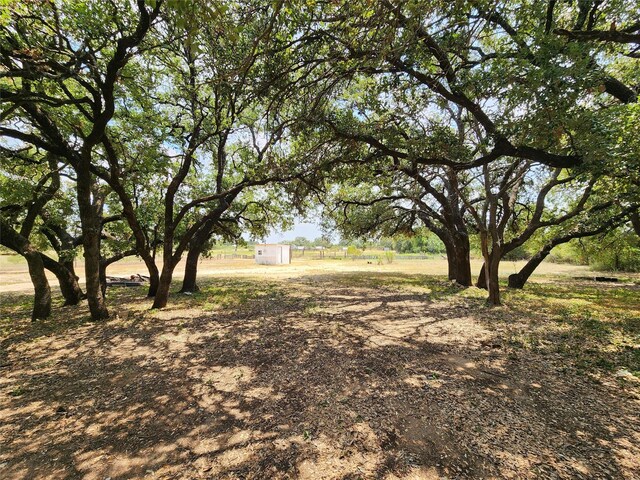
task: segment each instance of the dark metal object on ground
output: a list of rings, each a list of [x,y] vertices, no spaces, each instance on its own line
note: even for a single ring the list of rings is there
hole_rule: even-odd
[[[107,276],[107,287],[114,286],[125,286],[129,287],[134,286],[139,286],[143,285],[149,281],[149,277],[137,274],[127,277],[119,277]]]
[[[575,279],[580,280],[587,280],[599,282],[608,282],[612,283],[619,282],[619,278],[615,277],[595,276],[596,277],[581,276],[579,277],[574,277]]]

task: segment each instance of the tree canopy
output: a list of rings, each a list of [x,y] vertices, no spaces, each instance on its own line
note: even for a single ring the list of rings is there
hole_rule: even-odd
[[[479,284],[488,287],[490,303],[500,304],[498,270],[504,256],[525,244],[533,245],[541,262],[555,246],[572,240],[622,230],[636,236],[640,188],[639,91],[640,7],[630,0],[598,1],[373,1],[325,2],[158,0],[101,3],[86,1],[23,2],[4,0],[0,23],[0,216],[3,244],[27,259],[36,294],[33,319],[49,315],[51,293],[43,269],[54,271],[68,304],[87,298],[93,320],[108,318],[104,276],[108,265],[129,254],[141,257],[148,270],[154,307],[166,307],[175,266],[187,255],[183,292],[195,290],[198,259],[213,238],[234,239],[244,234],[263,237],[272,226],[289,224],[293,213],[323,207],[326,221],[347,236],[410,234],[425,227],[443,242],[449,262],[449,277],[466,286],[472,283],[469,261],[472,237],[478,238],[485,265]],[[81,251],[85,261],[86,294],[80,290],[71,260]],[[511,285],[521,287],[537,264],[534,260]]]

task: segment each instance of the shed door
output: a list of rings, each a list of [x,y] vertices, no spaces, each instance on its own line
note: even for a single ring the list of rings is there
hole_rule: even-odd
[[[282,247],[278,247],[277,263],[280,264],[284,263],[283,262],[282,257],[283,253],[282,251]]]

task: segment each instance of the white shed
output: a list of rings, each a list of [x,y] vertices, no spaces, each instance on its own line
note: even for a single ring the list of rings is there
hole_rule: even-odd
[[[261,264],[277,265],[284,264],[291,264],[291,245],[275,244],[255,244],[255,255],[256,263]]]

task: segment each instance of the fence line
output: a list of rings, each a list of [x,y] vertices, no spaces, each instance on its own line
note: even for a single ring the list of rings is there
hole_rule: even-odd
[[[304,254],[300,253],[294,251],[293,258],[300,259],[336,259],[359,260],[377,260],[382,257],[386,262],[385,253],[366,255],[348,255],[343,252],[329,252],[309,251]],[[437,258],[440,255],[420,254],[394,254],[392,260],[425,260]],[[236,254],[217,254],[211,257],[217,260],[238,259],[255,259],[254,255]]]

